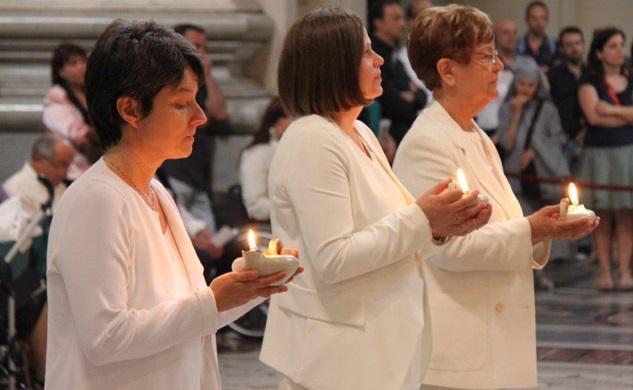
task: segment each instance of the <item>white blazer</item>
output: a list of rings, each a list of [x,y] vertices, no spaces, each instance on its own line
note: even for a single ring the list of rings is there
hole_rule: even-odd
[[[115,389],[119,390],[154,389],[213,390],[221,388],[215,344],[215,332],[261,301],[219,313],[212,293],[205,283],[201,265],[183,225],[174,202],[163,186],[154,179],[151,184],[157,193],[180,256],[173,256],[161,230],[157,214],[147,206],[138,193],[110,170],[101,159],[85,172],[65,193],[53,219],[48,248],[48,302],[49,308],[46,383],[47,389]]]
[[[424,369],[419,363],[428,349],[428,339],[423,340],[424,313],[423,304],[424,296],[417,251],[428,253],[434,251],[428,219],[394,175],[376,139],[366,126],[357,121],[355,125],[371,152],[373,161],[369,159],[337,125],[319,116],[311,115],[297,120],[291,124],[278,145],[269,173],[269,188],[273,232],[286,246],[299,248],[301,264],[307,269],[289,285],[289,292],[272,298],[260,359],[297,384],[310,389],[378,389],[419,388]]]
[[[461,129],[437,100],[419,115],[399,147],[394,163],[394,170],[405,186],[414,193],[426,190],[439,180],[454,174],[459,166],[463,169],[472,189],[477,189],[489,198],[492,205],[492,215],[488,224],[464,237],[453,237],[432,256],[426,256],[423,262],[423,274],[427,289],[431,313],[432,357],[423,383],[431,385],[458,388],[503,388],[536,386],[535,310],[532,268],[541,268],[547,263],[550,242],[532,246],[530,226],[504,175],[500,159],[492,142],[473,121],[472,126],[481,138],[472,137]],[[475,140],[480,140],[481,148]]]

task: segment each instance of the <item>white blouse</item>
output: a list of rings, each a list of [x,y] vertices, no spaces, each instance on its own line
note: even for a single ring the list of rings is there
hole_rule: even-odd
[[[250,218],[262,221],[266,221],[270,219],[270,208],[271,206],[267,186],[270,167],[278,141],[271,136],[271,140],[267,143],[257,144],[243,151],[240,161],[240,181],[242,189],[242,196],[244,204]]]

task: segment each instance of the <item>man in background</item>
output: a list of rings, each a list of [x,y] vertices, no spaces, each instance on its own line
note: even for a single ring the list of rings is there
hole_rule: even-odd
[[[547,75],[550,85],[552,98],[559,112],[562,127],[567,136],[567,141],[564,147],[564,153],[571,168],[573,168],[584,133],[584,120],[578,97],[578,91],[580,79],[586,71],[586,66],[583,61],[585,54],[585,43],[582,31],[577,26],[568,26],[561,30],[559,37],[560,52],[562,57],[561,63],[552,67]]]
[[[526,7],[526,23],[528,28],[528,32],[520,41],[518,47],[519,54],[531,56],[537,63],[543,72],[547,72],[556,58],[557,52],[556,42],[546,34],[546,30],[549,19],[549,11],[547,5],[541,1],[533,1]]]
[[[66,188],[65,182],[68,169],[74,157],[74,151],[65,141],[50,132],[39,136],[33,141],[30,159],[23,166],[20,170],[11,176],[4,182],[3,187],[9,196],[20,196],[24,207],[30,213],[34,215],[44,204],[52,200],[53,211]],[[53,196],[51,200],[47,186],[49,184]]]
[[[383,117],[391,121],[390,134],[398,145],[405,134],[411,126],[418,113],[426,105],[426,94],[416,86],[405,70],[403,63],[396,55],[401,37],[406,25],[404,11],[398,1],[391,0],[375,1],[370,7],[368,21],[373,50],[385,60],[381,70],[383,93],[379,100]]]

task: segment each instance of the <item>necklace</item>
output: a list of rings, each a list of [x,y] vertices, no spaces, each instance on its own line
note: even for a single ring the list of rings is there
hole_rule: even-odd
[[[113,163],[104,158],[107,166],[113,169],[118,176],[127,184],[133,188],[143,199],[148,206],[154,211],[158,211],[159,210],[157,197],[150,184],[149,190],[145,191],[141,190],[130,178],[123,170]]]

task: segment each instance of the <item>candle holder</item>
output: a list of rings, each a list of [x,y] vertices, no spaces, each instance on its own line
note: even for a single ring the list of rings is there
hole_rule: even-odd
[[[250,269],[257,269],[261,276],[266,276],[281,272],[285,272],[287,276],[282,280],[273,284],[276,286],[282,285],[288,281],[295,273],[299,265],[297,257],[289,254],[279,254],[279,240],[275,239],[271,240],[265,253],[260,252],[257,248],[254,233],[250,229],[248,235],[249,247],[249,251],[242,251],[242,257],[233,262],[232,267],[233,271],[238,271]]]
[[[457,182],[453,177],[448,187],[452,190],[459,189],[463,192],[465,197],[470,191],[469,186],[464,173],[462,169],[459,167],[456,174],[457,178]],[[485,203],[489,202],[489,198],[481,193],[477,197],[478,203]]]
[[[574,219],[575,218],[586,217],[592,220],[596,219],[596,215],[594,211],[586,208],[583,204],[579,204],[578,193],[576,187],[574,183],[570,183],[568,187],[568,192],[569,198],[563,198],[560,203],[560,218],[564,220]]]

